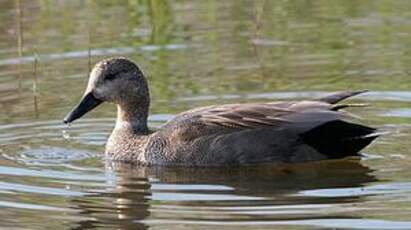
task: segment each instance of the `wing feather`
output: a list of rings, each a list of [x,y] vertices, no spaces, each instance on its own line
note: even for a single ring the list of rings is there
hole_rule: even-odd
[[[303,113],[309,111],[330,111],[332,107],[327,103],[315,101],[304,101],[300,102],[282,102],[272,103],[250,104],[243,104],[225,105],[216,107],[201,111],[198,115],[199,119],[206,124],[217,125],[225,127],[238,128],[253,128],[275,126],[285,125],[294,122],[298,122],[298,118],[304,120],[302,116],[298,116],[295,114]],[[311,118],[312,114],[309,115]]]

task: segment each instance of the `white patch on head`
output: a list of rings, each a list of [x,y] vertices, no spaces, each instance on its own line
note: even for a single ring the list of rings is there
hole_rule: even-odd
[[[92,70],[90,73],[89,77],[88,86],[87,84],[86,92],[90,92],[94,90],[96,88],[99,76],[101,73],[101,69],[100,65],[96,64],[96,65]]]

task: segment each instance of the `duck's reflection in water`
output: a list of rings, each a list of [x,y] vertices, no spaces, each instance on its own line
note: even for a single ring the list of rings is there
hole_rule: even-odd
[[[114,185],[112,190],[77,199],[73,201],[83,216],[90,217],[78,222],[77,228],[82,229],[101,227],[106,227],[120,229],[146,229],[149,224],[173,222],[180,223],[198,221],[204,224],[204,221],[259,221],[298,220],[310,218],[353,218],[346,214],[326,214],[315,211],[317,206],[344,204],[355,202],[361,202],[361,194],[352,194],[348,196],[334,196],[330,194],[324,197],[318,196],[304,196],[302,192],[307,190],[361,187],[368,182],[376,181],[371,170],[355,160],[340,160],[306,164],[288,165],[262,165],[250,167],[218,168],[181,168],[145,167],[127,164],[107,163],[107,173],[112,176]],[[308,208],[311,212],[296,212],[296,207]],[[294,212],[288,212],[292,206]]]

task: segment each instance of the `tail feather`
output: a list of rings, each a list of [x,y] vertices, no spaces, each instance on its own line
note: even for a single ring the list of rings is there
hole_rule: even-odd
[[[376,132],[376,129],[362,125],[350,123],[344,121],[338,120],[336,121],[329,122],[313,129],[303,134],[302,137],[305,142],[321,153],[331,158],[341,158],[347,156],[357,155],[357,153],[371,143],[376,138],[381,134]]]
[[[347,108],[350,107],[366,107],[370,105],[368,104],[355,104],[349,103],[351,104],[337,104],[332,106],[332,110],[337,111],[341,109]]]
[[[322,98],[317,99],[320,101],[326,102],[332,104],[334,104],[340,101],[353,96],[363,93],[368,92],[368,90],[361,90],[357,91],[348,91],[335,93]]]

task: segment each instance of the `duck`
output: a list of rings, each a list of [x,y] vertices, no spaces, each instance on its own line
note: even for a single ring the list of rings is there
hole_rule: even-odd
[[[286,163],[290,164],[358,156],[359,152],[379,136],[377,129],[352,121],[354,116],[344,109],[364,104],[340,104],[342,100],[366,92],[366,90],[336,92],[318,99],[295,101],[278,101],[255,103],[239,103],[207,106],[192,109],[179,114],[156,130],[149,129],[147,122],[149,114],[150,98],[148,83],[143,73],[134,61],[124,57],[111,57],[97,62],[91,71],[86,89],[79,103],[67,115],[63,121],[67,124],[71,123],[104,102],[114,103],[117,108],[117,120],[105,147],[105,157],[111,161],[152,166],[175,166],[198,167]]]

